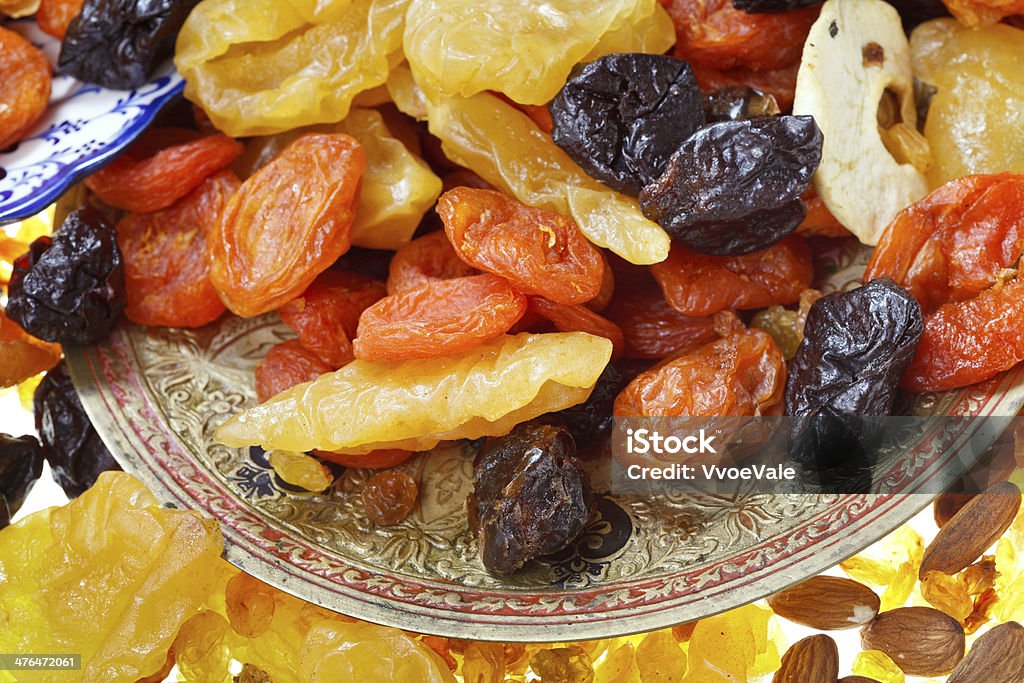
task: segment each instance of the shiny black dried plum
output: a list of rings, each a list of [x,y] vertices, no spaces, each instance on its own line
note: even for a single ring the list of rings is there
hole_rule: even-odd
[[[113,226],[96,210],[86,207],[69,215],[53,237],[41,237],[33,242],[29,251],[15,261],[9,288],[8,316],[33,336],[48,341],[71,345],[85,345],[94,343],[107,336],[125,307],[125,280],[122,256],[117,245]]]
[[[29,492],[42,473],[43,455],[39,442],[32,436],[15,437],[0,433],[0,498],[5,499],[11,515],[17,513]]]
[[[781,112],[775,97],[748,86],[729,86],[707,94],[704,101],[704,111],[708,123],[737,120],[779,115]]]
[[[12,514],[9,509],[7,502],[4,496],[0,495],[0,531],[10,524]]]
[[[553,122],[552,139],[590,175],[617,190],[635,196],[643,186],[661,174],[670,157],[688,136],[704,124],[702,96],[689,65],[684,61],[667,56],[633,53],[608,55],[585,65],[572,76],[549,106]]]
[[[58,63],[58,71],[83,81],[114,89],[136,88],[144,84],[162,60],[172,55],[176,37],[187,16],[199,0],[85,0],[81,12],[70,24],[63,42]]]
[[[470,527],[475,531],[482,561],[487,570],[501,574],[511,574],[532,559],[564,549],[583,531],[590,517],[592,499],[588,477],[574,457],[575,445],[569,431],[557,426],[535,423],[519,424],[508,436],[488,439],[474,460],[474,491],[468,502]]]
[[[747,12],[748,14],[761,13],[782,13],[822,4],[825,0],[733,0],[733,4],[734,8]]]
[[[661,225],[675,241],[696,252],[717,255],[741,255],[769,247],[793,231],[803,219],[806,212],[801,197],[820,161],[823,135],[811,116],[780,116],[715,123],[702,129],[690,137],[671,158],[663,174],[640,192],[640,204],[645,216]]]
[[[103,471],[120,469],[93,426],[83,407],[63,362],[49,371],[35,391],[33,405],[36,428],[40,436],[45,458],[50,466],[54,480],[59,484],[69,498],[75,498],[87,490]]]
[[[794,418],[794,459],[801,462],[834,465],[852,445],[857,446],[874,437],[879,421],[871,419],[890,415],[898,393],[898,382],[914,356],[924,330],[922,309],[915,298],[889,278],[874,280],[854,291],[830,293],[813,304],[808,313],[804,329],[804,338],[791,362],[785,392],[786,414]]]
[[[610,433],[613,421],[613,404],[616,397],[632,378],[619,371],[615,365],[609,364],[602,373],[587,401],[547,416],[546,421],[566,427],[570,433],[577,447],[583,449],[605,437]]]

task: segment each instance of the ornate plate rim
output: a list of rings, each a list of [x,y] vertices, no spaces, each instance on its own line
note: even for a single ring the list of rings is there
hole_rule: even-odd
[[[376,623],[428,634],[480,640],[535,642],[562,642],[619,636],[666,627],[719,613],[755,601],[829,568],[891,532],[930,503],[935,494],[907,493],[851,496],[847,504],[824,511],[795,528],[763,540],[742,555],[762,558],[751,571],[736,567],[730,580],[727,562],[703,563],[665,578],[619,583],[604,588],[568,590],[560,594],[507,589],[502,594],[502,608],[488,607],[481,599],[500,591],[472,586],[460,592],[448,585],[378,575],[320,552],[321,566],[330,566],[330,572],[314,573],[308,567],[316,561],[317,549],[306,540],[289,537],[287,525],[268,526],[265,519],[234,499],[222,500],[199,493],[216,493],[219,483],[163,438],[160,443],[148,442],[112,409],[110,400],[117,391],[108,382],[112,371],[97,347],[66,350],[69,368],[84,405],[104,441],[125,469],[141,479],[161,500],[182,508],[197,509],[221,521],[227,513],[249,515],[263,530],[256,536],[222,523],[226,558],[238,567],[287,592],[327,608]],[[1020,365],[986,385],[982,413],[991,416],[1016,414],[1002,407],[1008,396],[1006,389],[1024,378],[1024,365]],[[928,463],[913,481],[916,490],[940,471],[981,429],[958,432],[951,441],[955,446]],[[621,590],[634,595],[656,590],[659,597],[593,612],[586,609],[596,595]],[[153,469],[153,465],[127,455],[140,444],[161,450],[168,461],[176,461],[193,470]],[[825,539],[816,527],[840,513],[846,519],[846,533]],[[798,550],[772,561],[765,557],[799,532],[808,538]],[[710,572],[719,575],[719,584],[698,594],[685,592],[698,574]],[[158,410],[137,376],[123,377],[143,398],[151,418]],[[129,353],[122,328],[103,346],[127,359]],[[512,596],[519,603],[543,607],[544,614],[518,614],[504,602]],[[282,560],[289,545],[306,554],[307,568],[291,565]],[[425,589],[437,595],[430,605],[412,599]]]

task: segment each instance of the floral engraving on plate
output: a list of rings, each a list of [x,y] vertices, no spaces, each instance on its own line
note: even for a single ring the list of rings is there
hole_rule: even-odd
[[[229,449],[213,442],[212,433],[227,418],[255,401],[252,370],[271,346],[292,335],[274,314],[253,320],[230,317],[200,330],[147,329],[126,324],[101,346],[69,352],[69,364],[88,411],[124,466],[173,503],[202,508],[221,521],[229,545],[228,558],[265,580],[309,600],[373,621],[458,637],[557,641],[601,637],[691,620],[766,595],[857,552],[926,505],[927,497],[880,495],[763,494],[740,490],[736,495],[615,496],[604,493],[608,474],[599,464],[589,464],[599,497],[598,514],[572,548],[529,566],[515,577],[494,577],[482,569],[466,520],[465,501],[472,487],[472,451],[455,443],[399,466],[420,482],[421,498],[409,519],[390,527],[377,527],[362,514],[361,492],[371,472],[355,469],[343,470],[331,489],[321,494],[298,491],[277,479],[259,449]],[[920,397],[909,408],[913,413],[977,415],[1016,410],[1024,395],[1019,372],[957,393]],[[945,464],[961,438],[956,421],[946,420],[922,438],[914,453],[885,475],[892,491],[909,491]],[[832,273],[854,273],[858,258],[837,254]],[[850,287],[855,276],[842,275],[832,283]],[[628,609],[628,625],[618,616]]]

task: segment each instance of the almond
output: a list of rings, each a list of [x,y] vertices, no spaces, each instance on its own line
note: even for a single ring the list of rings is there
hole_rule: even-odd
[[[981,556],[1012,524],[1021,507],[1021,493],[1015,484],[1007,481],[995,485],[970,500],[946,522],[926,549],[918,575],[923,578],[929,571],[938,571],[951,575],[960,572]]]
[[[768,599],[769,604],[776,614],[789,620],[819,630],[837,630],[866,625],[877,615],[880,605],[880,599],[870,588],[852,579],[828,576],[818,576],[786,590]]]
[[[936,676],[948,673],[963,659],[966,644],[965,631],[958,621],[938,610],[928,607],[904,607],[881,613],[862,630],[861,637],[865,650],[878,650],[886,654],[907,674],[922,676]]]
[[[792,645],[782,658],[781,667],[773,678],[773,683],[836,683],[839,669],[839,657],[837,645],[833,639],[826,635],[815,635],[803,639]]]
[[[852,675],[839,679],[838,683],[880,683],[875,679],[856,675]]]
[[[934,517],[936,524],[940,529],[968,502],[976,496],[976,494],[970,493],[944,493],[934,500]]]
[[[992,629],[977,639],[967,655],[953,671],[946,683],[1019,683],[1024,680],[1024,628],[1018,622],[1007,622]]]

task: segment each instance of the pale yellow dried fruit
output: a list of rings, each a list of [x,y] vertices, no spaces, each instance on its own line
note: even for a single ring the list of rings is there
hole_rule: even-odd
[[[585,401],[608,361],[613,347],[607,339],[579,332],[499,337],[462,354],[382,364],[357,360],[339,370],[293,388],[229,420],[216,431],[215,439],[232,447],[256,445],[299,452],[316,449],[344,453],[364,453],[377,449],[427,450],[442,441],[504,434],[517,424],[549,412],[560,410]]]

